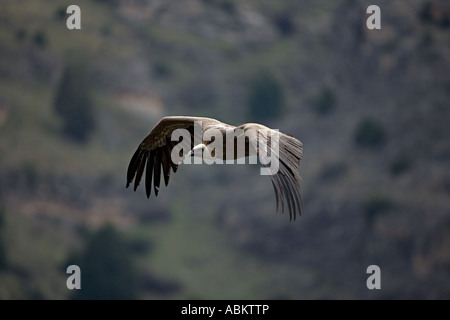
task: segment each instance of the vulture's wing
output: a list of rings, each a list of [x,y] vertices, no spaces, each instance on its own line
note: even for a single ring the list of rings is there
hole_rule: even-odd
[[[171,140],[172,133],[177,129],[186,129],[190,133],[191,139],[191,149],[194,142],[194,125],[196,121],[201,121],[203,126],[220,122],[214,119],[198,117],[164,117],[158,123],[141,143],[132,157],[127,170],[127,189],[134,180],[134,190],[135,192],[141,180],[145,170],[145,184],[147,197],[150,197],[152,184],[152,180],[156,197],[158,195],[162,173],[166,187],[170,177],[170,169],[176,172],[179,164],[173,162],[171,157],[172,149],[180,142]]]
[[[303,152],[303,146],[301,142],[295,138],[291,136],[258,124],[246,124],[240,127],[246,132],[250,146],[257,150],[258,157],[265,168],[270,171],[272,184],[274,188],[277,206],[277,211],[281,200],[282,211],[283,213],[286,203],[289,210],[290,218],[295,220],[297,212],[300,216],[302,203],[299,180],[301,180],[299,173],[299,167]],[[278,161],[278,165],[272,168],[273,162],[270,161]],[[277,155],[277,148],[278,150],[278,158]]]

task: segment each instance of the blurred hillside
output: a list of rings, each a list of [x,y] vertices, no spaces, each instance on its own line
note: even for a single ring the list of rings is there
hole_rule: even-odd
[[[205,0],[166,1],[160,0],[81,0],[76,3],[81,9],[81,30],[66,29],[66,1],[3,0],[0,11],[0,299],[140,298],[145,299],[448,299],[450,295],[450,126],[450,6],[446,1],[410,0],[369,2],[352,0],[333,1]],[[257,121],[299,138],[304,144],[304,159],[301,164],[303,215],[291,224],[286,214],[275,213],[275,197],[268,177],[260,176],[258,166],[182,166],[156,198],[147,199],[142,188],[135,192],[124,187],[127,165],[136,147],[161,117],[168,115],[194,115],[212,117],[234,125]],[[66,288],[66,267],[72,263],[81,266],[83,286],[95,286],[75,294]],[[381,7],[382,30],[366,29],[367,5],[376,4]],[[373,263],[381,267],[382,290],[368,290],[366,268]]]

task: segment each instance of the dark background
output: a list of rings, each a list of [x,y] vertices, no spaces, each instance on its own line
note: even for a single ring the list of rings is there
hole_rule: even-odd
[[[158,0],[64,1],[2,1],[0,7],[0,299],[448,299],[450,295],[450,125],[450,5],[444,1],[335,1],[203,0],[169,1]],[[299,169],[302,177],[303,215],[293,223],[287,214],[276,213],[275,198],[269,177],[259,175],[258,165],[183,165],[157,197],[146,198],[142,187],[136,192],[125,188],[127,165],[135,149],[160,118],[167,115],[209,116],[234,125],[256,121],[294,136],[304,143],[304,158]],[[80,265],[82,289],[75,292],[66,289],[66,268],[71,264]],[[381,7],[381,30],[366,29],[366,8],[373,3]],[[375,264],[381,268],[381,290],[366,289],[367,266]],[[81,30],[67,30],[66,22],[69,3],[81,7]]]

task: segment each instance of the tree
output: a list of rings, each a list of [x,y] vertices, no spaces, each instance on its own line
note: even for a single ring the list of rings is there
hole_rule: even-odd
[[[6,246],[5,247],[6,242],[4,238],[4,233],[5,215],[5,211],[1,204],[0,205],[0,271],[6,269],[7,265]]]
[[[79,265],[81,272],[81,289],[75,291],[74,298],[90,300],[97,299],[136,299],[138,288],[138,274],[133,260],[133,256],[129,249],[128,244],[112,226],[108,225],[101,228],[91,236],[87,244],[79,259]]]
[[[284,97],[281,85],[275,76],[267,71],[262,71],[252,81],[250,85],[250,92],[248,101],[249,113],[252,118],[258,120],[268,120],[276,118],[280,116],[282,111],[284,108]]]
[[[89,86],[86,75],[86,71],[83,67],[70,65],[65,70],[57,90],[54,106],[57,115],[61,117],[63,121],[63,134],[77,142],[86,142],[94,130],[96,125],[93,108],[93,106],[89,92]]]

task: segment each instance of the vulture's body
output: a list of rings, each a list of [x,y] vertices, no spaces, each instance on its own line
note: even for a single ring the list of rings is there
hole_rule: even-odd
[[[211,135],[219,133],[223,136],[223,150],[214,150],[210,153],[204,153],[226,160],[233,160],[243,157],[258,156],[260,160],[272,159],[276,155],[278,165],[275,172],[267,162],[261,161],[266,168],[270,170],[271,180],[274,188],[277,205],[281,202],[282,212],[286,205],[289,210],[290,218],[296,218],[296,213],[301,214],[301,204],[299,166],[302,155],[302,143],[293,137],[256,123],[249,123],[236,127],[211,118],[180,116],[163,117],[141,143],[130,161],[127,173],[127,187],[134,181],[135,192],[145,172],[145,185],[147,197],[151,195],[152,181],[155,195],[158,195],[162,173],[166,187],[168,185],[171,169],[176,172],[181,162],[173,159],[173,151],[183,159],[190,155],[197,154],[197,150],[210,151],[208,146],[212,146],[215,139],[211,139]],[[186,155],[177,151],[183,141],[176,140],[172,141],[174,132],[178,129],[184,129],[189,135],[189,151]],[[240,138],[231,136],[233,132],[240,132],[245,139],[245,150],[238,150],[236,141]],[[226,138],[233,137],[234,152],[226,149]]]

